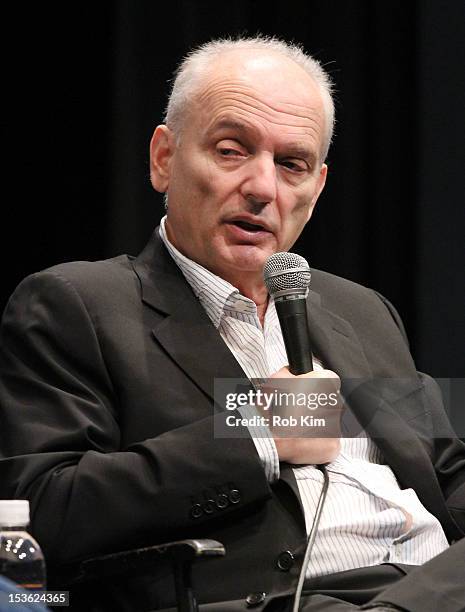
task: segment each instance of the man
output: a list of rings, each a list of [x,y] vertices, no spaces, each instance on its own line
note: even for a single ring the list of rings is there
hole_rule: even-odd
[[[377,411],[378,393],[354,393],[353,412],[374,439],[253,439],[245,425],[240,439],[218,438],[214,435],[213,390],[214,378],[291,377],[274,306],[261,279],[264,264],[270,254],[290,249],[311,216],[326,179],[325,159],[331,137],[333,114],[329,80],[319,65],[298,49],[275,40],[256,39],[210,43],[192,54],[179,69],[167,111],[166,124],[156,128],[151,144],[151,179],[155,189],[167,194],[168,214],[139,258],[121,256],[104,262],[63,264],[24,280],[11,299],[3,320],[0,397],[2,414],[2,496],[29,498],[33,512],[33,529],[51,565],[183,537],[211,537],[225,543],[226,558],[198,564],[195,577],[199,599],[208,610],[289,609],[324,478],[315,464],[327,464],[330,483],[307,576],[302,604],[305,610],[344,610],[387,603],[412,611],[437,609],[439,591],[443,610],[465,610],[463,577],[458,575],[464,557],[462,541],[448,549],[448,541],[461,539],[465,529],[465,448],[453,436],[443,414],[439,396],[431,381],[416,374],[400,320],[391,306],[371,290],[314,270],[309,302],[310,327],[317,367],[303,378],[331,377],[406,380],[401,392],[391,388]],[[174,605],[169,578],[161,571],[153,577],[117,578],[70,594],[76,609],[140,610],[161,609]]]

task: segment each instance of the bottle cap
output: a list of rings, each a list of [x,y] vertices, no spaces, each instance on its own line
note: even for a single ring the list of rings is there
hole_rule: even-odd
[[[29,500],[0,500],[0,526],[27,526],[29,523]]]

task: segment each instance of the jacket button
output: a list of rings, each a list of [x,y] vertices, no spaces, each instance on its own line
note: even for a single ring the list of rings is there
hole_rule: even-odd
[[[227,496],[223,493],[222,493],[217,496],[216,504],[219,509],[223,509],[227,507],[229,503],[229,500]]]
[[[214,500],[208,499],[203,505],[203,511],[207,514],[211,514],[213,513],[215,508],[215,504]]]
[[[200,504],[199,505],[198,503],[193,505],[190,511],[190,514],[191,518],[197,519],[198,518],[203,514],[203,510]]]
[[[229,501],[233,504],[237,504],[241,500],[241,496],[239,491],[236,489],[231,489],[228,496],[229,497]]]
[[[252,593],[247,596],[245,602],[246,600],[246,606],[250,608],[258,606],[262,603],[263,603],[266,597],[266,593],[262,592],[258,592],[256,593]]]
[[[295,559],[293,554],[289,551],[284,551],[278,556],[277,563],[277,567],[282,571],[289,571],[293,565]]]

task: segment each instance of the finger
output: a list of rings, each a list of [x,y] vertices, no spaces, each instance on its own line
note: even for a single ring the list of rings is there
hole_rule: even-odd
[[[323,369],[325,370],[317,370],[310,372],[307,374],[301,375],[307,377],[314,378],[335,379],[339,379],[339,378],[338,374],[331,370]]]
[[[283,378],[294,378],[294,374],[293,376],[289,371],[288,366],[284,366],[279,370],[271,375],[270,378],[278,378],[276,379]]]

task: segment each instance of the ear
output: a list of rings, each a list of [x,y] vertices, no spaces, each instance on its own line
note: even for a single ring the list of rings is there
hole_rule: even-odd
[[[156,191],[163,193],[167,191],[169,183],[171,160],[175,150],[175,140],[174,135],[170,129],[165,125],[159,125],[155,130],[150,145],[150,176],[152,185]]]
[[[325,185],[326,181],[328,168],[326,164],[323,163],[321,167],[314,194],[312,198],[311,203],[309,209],[307,221],[311,218],[312,214],[318,199]]]

